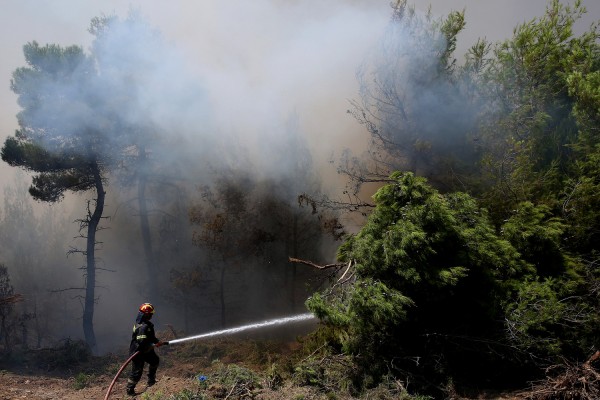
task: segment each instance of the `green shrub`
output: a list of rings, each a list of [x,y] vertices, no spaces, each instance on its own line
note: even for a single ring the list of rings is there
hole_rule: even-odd
[[[211,383],[207,389],[211,398],[221,398],[226,397],[235,398],[251,398],[255,396],[258,389],[262,388],[260,377],[253,371],[245,367],[234,364],[225,365],[217,362],[215,364],[216,370],[209,378]]]
[[[351,357],[340,354],[336,355],[331,354],[323,356],[310,356],[299,362],[296,366],[291,380],[297,385],[302,386],[310,386],[315,387],[329,396],[331,394],[352,393],[356,391],[353,382],[357,374],[357,370]]]
[[[85,388],[89,386],[92,382],[94,378],[92,375],[87,374],[83,373],[79,373],[79,374],[75,376],[73,386],[76,390],[80,390]]]
[[[265,382],[267,387],[273,390],[277,390],[282,386],[284,382],[284,378],[279,366],[275,363],[273,363],[266,372]]]

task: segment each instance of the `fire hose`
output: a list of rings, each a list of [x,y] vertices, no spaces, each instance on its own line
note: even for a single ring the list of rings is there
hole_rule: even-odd
[[[123,371],[127,366],[133,359],[133,358],[139,354],[139,351],[136,351],[125,361],[118,371],[110,385],[104,398],[104,400],[108,400],[112,390],[116,382]],[[160,342],[153,346],[155,347],[159,347],[163,345],[167,345],[170,343],[168,342]]]

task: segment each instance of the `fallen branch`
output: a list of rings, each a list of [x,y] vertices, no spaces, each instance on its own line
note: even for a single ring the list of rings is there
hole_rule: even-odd
[[[545,381],[540,382],[533,386],[532,390],[522,393],[525,398],[535,400],[559,400],[567,399],[590,400],[596,400],[600,398],[600,375],[591,364],[600,357],[600,351],[596,351],[584,364],[573,364],[565,361],[563,365],[556,365],[548,368],[548,371],[555,369],[562,369],[563,372],[555,376],[548,376]]]
[[[591,367],[591,363],[599,359],[600,357],[600,350],[598,350],[584,363],[584,367]]]

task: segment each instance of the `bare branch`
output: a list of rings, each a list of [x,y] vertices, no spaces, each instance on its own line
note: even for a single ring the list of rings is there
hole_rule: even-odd
[[[66,288],[60,289],[50,290],[51,293],[58,293],[75,290],[83,290],[84,292],[85,288],[83,287],[69,287],[71,288]]]
[[[13,295],[8,296],[1,298],[0,299],[0,306],[6,305],[9,304],[14,304],[18,302],[20,302],[24,300],[23,296],[20,294],[15,294]]]
[[[314,263],[310,261],[298,259],[297,258],[289,257],[289,262],[299,263],[302,264],[310,266],[321,270],[333,268],[341,268],[345,266],[347,264],[343,263],[336,263],[332,264],[320,265]]]
[[[345,271],[340,278],[339,277],[338,283],[343,280],[346,275],[350,269],[353,263],[353,260],[351,260],[348,264],[348,265]]]

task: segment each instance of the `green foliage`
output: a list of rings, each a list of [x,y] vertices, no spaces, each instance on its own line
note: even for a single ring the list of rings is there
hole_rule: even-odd
[[[283,386],[284,382],[284,377],[282,369],[278,364],[274,363],[266,370],[265,383],[266,387],[273,390],[277,390]]]
[[[585,11],[580,1],[575,1],[573,6],[566,6],[557,0],[549,2],[545,15],[517,27],[513,37],[496,46],[494,53],[483,73],[488,97],[492,103],[488,112],[481,116],[484,157],[482,165],[489,175],[485,178],[491,187],[485,189],[482,196],[497,222],[507,217],[518,204],[526,201],[548,204],[554,212],[560,210],[566,200],[570,201],[581,180],[581,164],[593,152],[597,137],[598,105],[594,87],[597,77],[599,51],[597,25],[577,37],[573,32],[573,26]],[[587,211],[594,208],[583,206]],[[568,194],[560,198],[561,192]]]
[[[496,363],[496,372],[508,374],[523,361],[523,356],[539,364],[556,361],[563,353],[583,357],[597,329],[596,302],[591,302],[589,284],[585,281],[583,264],[562,248],[562,240],[567,227],[563,220],[554,216],[550,207],[526,202],[519,204],[497,233],[485,210],[479,207],[475,199],[464,193],[441,194],[430,186],[424,178],[398,172],[389,177],[395,182],[382,187],[374,196],[376,206],[363,228],[339,248],[338,259],[354,266],[354,279],[311,297],[306,304],[329,328],[327,338],[362,366],[364,376],[372,375],[374,385],[389,371],[417,370],[430,376],[455,377],[458,382],[478,375],[481,365]],[[323,381],[324,372],[316,368],[306,367],[296,372],[308,383]]]
[[[445,39],[445,45],[442,49],[440,59],[440,66],[444,67],[447,73],[452,74],[454,71],[456,64],[456,59],[453,58],[457,43],[457,38],[460,32],[465,28],[466,24],[464,12],[458,12],[454,11],[449,14],[446,19],[442,20],[439,29]]]
[[[242,383],[255,387],[260,387],[260,380],[256,373],[245,367],[234,364],[230,364],[226,365],[222,365],[215,374],[216,381],[227,386],[232,386],[241,382]]]
[[[512,38],[496,46],[494,56],[486,66],[484,74],[493,103],[492,112],[484,115],[484,167],[489,168],[491,185],[481,192],[481,198],[501,230],[501,237],[515,247],[524,266],[499,284],[507,291],[502,302],[505,314],[508,338],[512,345],[544,364],[567,354],[576,359],[584,358],[593,346],[597,311],[596,278],[586,280],[586,264],[594,263],[600,223],[598,196],[600,177],[598,150],[600,104],[597,89],[600,60],[599,33],[597,23],[576,37],[572,28],[585,11],[579,0],[568,6],[554,0],[549,3],[545,15],[517,27]]]
[[[294,373],[294,379],[296,384],[302,385],[306,385],[315,386],[319,385],[323,375],[324,370],[320,367],[316,368],[314,366],[303,364],[296,366]]]
[[[141,395],[142,400],[203,400],[207,398],[203,394],[197,393],[190,389],[185,388],[181,392],[168,396],[168,397],[163,394],[159,392],[152,394],[145,393]]]
[[[356,393],[355,382],[357,372],[350,357],[342,355],[336,355],[329,353],[324,355],[312,355],[305,358],[295,365],[294,371],[292,375],[292,380],[296,385],[313,387],[327,394],[347,394]]]
[[[589,164],[591,168],[583,167],[581,175],[568,179],[561,197],[563,201],[565,216],[565,221],[569,223],[566,229],[570,238],[566,245],[574,251],[582,253],[593,253],[597,249],[596,245],[600,236],[600,199],[597,194],[600,190],[600,149],[600,145],[597,154],[589,154]]]
[[[395,182],[381,188],[374,196],[377,206],[360,232],[348,239],[340,248],[338,257],[342,261],[355,263],[356,280],[346,288],[324,295],[314,295],[306,304],[320,318],[346,334],[338,336],[342,346],[350,354],[354,354],[371,372],[380,367],[383,372],[393,360],[411,353],[427,358],[433,356],[422,338],[434,333],[438,339],[450,334],[474,336],[498,329],[497,321],[502,319],[498,299],[503,298],[505,290],[497,281],[522,272],[527,266],[509,242],[497,236],[485,213],[470,196],[463,193],[443,195],[428,185],[425,179],[416,177],[411,173],[395,173],[390,178]]]
[[[233,396],[233,398],[251,398],[255,396],[257,391],[262,387],[259,375],[253,371],[245,367],[234,364],[229,364],[225,365],[220,363],[216,365],[216,370],[208,378],[211,382],[207,390],[212,397],[220,398]]]
[[[433,397],[415,394],[417,395],[410,394],[406,388],[407,385],[398,379],[390,375],[386,375],[382,378],[382,382],[376,387],[365,391],[362,397],[366,399],[391,400],[433,400]]]
[[[569,306],[569,302],[561,301],[556,290],[556,282],[550,279],[540,282],[522,282],[518,295],[517,301],[507,306],[507,327],[514,345],[532,354],[547,356],[548,355],[560,355],[562,350],[560,336],[555,330],[571,318],[576,318],[576,315],[570,315],[571,310]]]
[[[76,390],[80,390],[85,388],[89,386],[94,381],[95,377],[92,375],[81,372],[75,376],[73,386]]]
[[[561,194],[561,198],[565,215],[570,225],[569,230],[573,237],[570,247],[579,251],[587,252],[597,249],[595,245],[600,237],[600,201],[597,194],[600,189],[600,95],[598,89],[600,85],[600,46],[597,41],[600,35],[596,29],[587,34],[586,38],[573,51],[573,71],[567,78],[569,93],[575,100],[573,110],[579,129],[578,141],[572,145],[578,157],[574,167],[574,173],[568,178]]]
[[[529,267],[503,283],[510,294],[506,298],[504,304],[508,337],[513,345],[523,351],[541,358],[550,359],[566,353],[585,357],[586,336],[592,331],[596,319],[593,305],[590,303],[588,283],[584,280],[585,272],[582,263],[574,258],[562,248],[562,238],[567,227],[563,220],[553,216],[548,207],[543,205],[536,206],[528,201],[519,205],[512,215],[501,227],[502,236],[513,244]]]
[[[502,237],[509,241],[519,253],[522,259],[536,268],[536,272],[540,277],[557,275],[565,271],[565,257],[561,248],[561,239],[566,225],[558,218],[552,216],[549,207],[542,205],[536,206],[530,202],[520,203],[510,218],[502,225]]]

